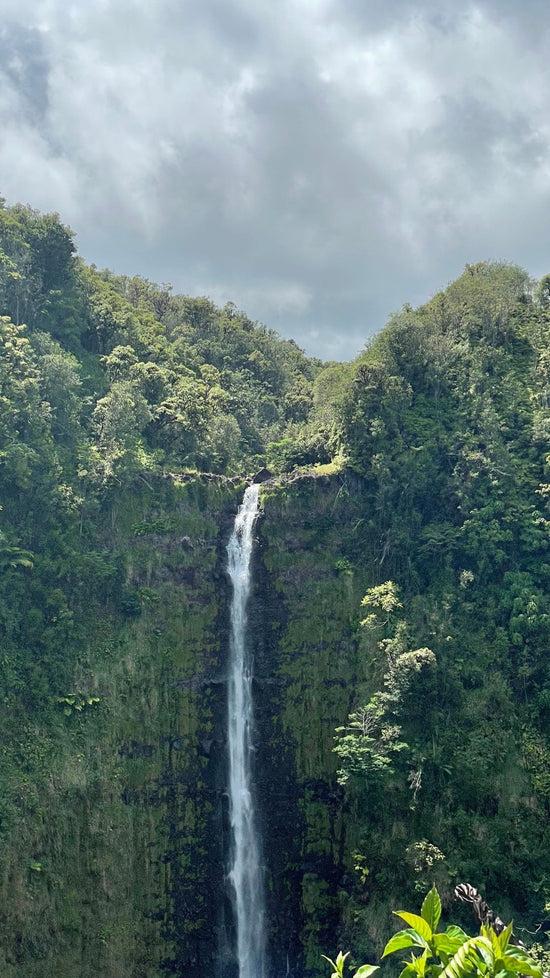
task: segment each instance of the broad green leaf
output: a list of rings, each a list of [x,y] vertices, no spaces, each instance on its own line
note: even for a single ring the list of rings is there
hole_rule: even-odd
[[[532,978],[542,978],[543,974],[541,967],[525,952],[521,949],[517,949],[509,946],[506,953],[502,959],[503,965],[506,970],[511,972],[523,974]]]
[[[480,933],[483,938],[489,942],[492,950],[492,954],[495,960],[500,957],[501,951],[498,938],[493,928],[488,925],[482,924]]]
[[[498,935],[498,940],[501,952],[501,955],[505,953],[508,947],[510,939],[512,935],[513,929],[513,922],[510,922],[506,928]]]
[[[434,949],[438,955],[445,954],[453,956],[461,945],[468,939],[468,935],[452,936],[447,933],[439,933],[434,935],[433,942]]]
[[[402,919],[422,937],[426,941],[431,941],[433,937],[432,929],[427,921],[421,916],[404,911],[394,911],[394,913]]]
[[[493,955],[496,961],[500,959],[506,948],[511,931],[511,924],[498,935],[492,926],[488,925],[482,925],[481,930],[481,935],[491,943]],[[493,961],[492,970],[496,971],[500,970]]]
[[[416,930],[410,929],[404,929],[393,936],[386,945],[382,957],[384,957],[396,951],[409,947],[418,947],[423,948],[427,947],[427,942],[420,936]]]
[[[462,978],[473,970],[479,970],[479,965],[487,963],[487,958],[493,959],[491,942],[488,938],[481,936],[471,938],[463,944],[461,946],[453,957],[442,971],[440,978]]]
[[[437,890],[434,884],[423,902],[421,910],[421,916],[428,924],[434,933],[441,917],[441,901]]]
[[[456,925],[449,925],[445,931],[445,935],[453,939],[460,939],[461,943],[463,943],[469,939],[469,936],[463,929]]]
[[[478,943],[476,943],[477,950],[480,958],[490,970],[493,968],[495,957],[492,947],[491,942],[482,938],[483,937],[477,936],[479,937],[471,939]]]
[[[379,970],[379,966],[369,965],[363,965],[354,974],[353,978],[369,978],[375,971]]]

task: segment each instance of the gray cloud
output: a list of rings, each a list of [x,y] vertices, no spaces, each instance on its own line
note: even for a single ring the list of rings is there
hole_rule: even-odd
[[[6,87],[12,89],[20,109],[25,117],[31,122],[39,126],[44,118],[48,105],[48,95],[47,82],[49,69],[42,36],[36,28],[28,28],[16,22],[0,27],[0,86],[5,91]]]
[[[350,357],[403,301],[421,302],[459,272],[465,262],[488,258],[515,259],[537,275],[546,271],[550,125],[547,120],[550,81],[546,70],[544,9],[539,1],[493,0],[458,8],[452,0],[282,0],[276,5],[256,0],[88,0],[5,0],[5,22],[0,31],[0,193],[58,213],[78,231],[79,248],[88,261],[172,283],[177,291],[208,294],[221,303],[229,299],[322,357]]]

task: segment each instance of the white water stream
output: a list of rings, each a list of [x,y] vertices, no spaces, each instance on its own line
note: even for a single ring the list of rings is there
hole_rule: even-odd
[[[253,712],[252,689],[252,658],[247,643],[247,604],[251,587],[251,558],[253,546],[253,527],[258,514],[259,498],[259,485],[251,485],[245,491],[243,502],[237,514],[232,535],[228,545],[228,572],[233,585],[233,596],[231,608],[230,665],[228,688],[228,733],[229,755],[230,808],[232,841],[230,877],[234,892],[236,915],[239,978],[265,978],[264,900],[260,862],[260,849],[251,786],[251,765]]]

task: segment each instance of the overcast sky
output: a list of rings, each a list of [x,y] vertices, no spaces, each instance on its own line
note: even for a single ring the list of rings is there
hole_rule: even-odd
[[[0,192],[10,205],[20,200],[44,211],[56,211],[77,233],[78,250],[88,262],[173,285],[175,291],[230,301],[323,359],[348,359],[404,302],[421,303],[459,274],[466,262],[500,258],[521,264],[537,277],[550,271],[550,90],[548,7],[543,0],[489,0],[475,4],[453,0],[129,0],[2,0],[0,14]]]

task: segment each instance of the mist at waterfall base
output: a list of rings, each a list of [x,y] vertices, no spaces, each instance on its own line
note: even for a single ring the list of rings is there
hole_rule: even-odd
[[[228,547],[228,573],[233,586],[228,687],[229,796],[231,829],[230,878],[236,925],[238,974],[239,978],[266,978],[265,951],[265,908],[262,877],[260,846],[253,794],[251,761],[253,716],[252,679],[252,656],[247,641],[247,605],[251,588],[251,559],[253,547],[253,530],[259,507],[259,485],[251,485],[245,491],[243,502],[237,514]]]

